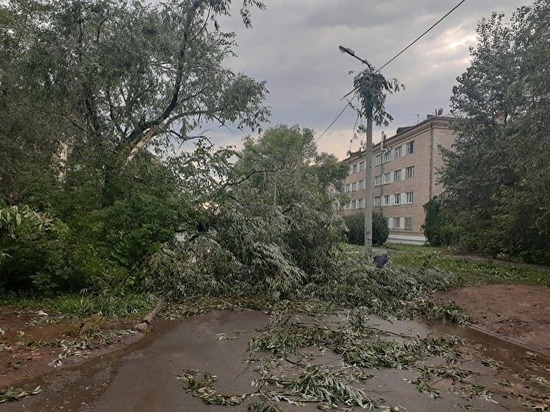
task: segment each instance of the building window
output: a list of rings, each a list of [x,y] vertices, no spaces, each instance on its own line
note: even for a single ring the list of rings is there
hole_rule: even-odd
[[[383,174],[383,184],[387,184],[391,183],[391,174],[390,172]]]
[[[394,217],[393,220],[393,228],[395,229],[399,229],[400,227],[401,220],[400,217]]]
[[[352,185],[352,192],[355,192],[357,189],[357,182],[353,182]]]
[[[355,164],[353,165],[353,169],[352,173],[354,174],[357,173],[357,164]]]
[[[400,205],[401,203],[401,193],[396,193],[398,194],[394,194],[394,203],[392,204],[396,205]]]
[[[402,180],[402,169],[399,169],[394,171],[394,181],[398,181]]]
[[[374,180],[374,186],[380,186],[381,184],[381,176],[379,175],[380,176],[376,176]]]
[[[384,195],[383,200],[383,201],[382,205],[384,206],[388,206],[390,203],[390,195]]]
[[[377,196],[379,197],[374,197],[374,207],[380,207],[381,205],[381,197]]]
[[[400,146],[396,148],[395,147],[394,154],[394,158],[396,158],[396,159],[401,157],[402,155],[402,147]]]
[[[364,190],[365,188],[365,180],[361,180],[360,182],[359,180],[359,190]]]
[[[382,161],[382,154],[381,156],[380,154],[375,156],[375,166],[377,166],[381,165]]]
[[[359,163],[359,171],[361,172],[365,170],[365,161],[364,163],[363,161]]]
[[[414,176],[414,166],[410,166],[405,169],[405,179],[413,178]]]
[[[407,230],[412,230],[412,217],[405,217],[404,220],[404,229]]]
[[[384,151],[383,158],[383,163],[388,163],[391,159],[391,151]]]
[[[365,208],[365,199],[359,199],[358,203],[358,207],[362,209]]]
[[[356,209],[357,204],[356,200],[353,200],[351,203],[351,208],[352,210]]]
[[[351,188],[350,184],[346,184],[345,191],[345,193],[349,193],[350,191],[350,186]]]
[[[413,199],[414,197],[413,192],[407,192],[406,195],[406,204],[411,204],[413,203]]]
[[[413,154],[415,149],[415,142],[413,141],[406,143],[406,154]]]

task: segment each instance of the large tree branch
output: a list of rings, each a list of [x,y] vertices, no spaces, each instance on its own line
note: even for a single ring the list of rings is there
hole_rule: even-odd
[[[191,22],[195,19],[196,11],[194,7],[187,20],[183,34],[183,40],[178,53],[178,56],[175,81],[172,90],[172,96],[169,103],[163,111],[157,118],[147,121],[142,122],[130,133],[125,142],[130,143],[134,141],[138,142],[131,151],[134,152],[139,145],[138,152],[154,135],[155,130],[164,122],[177,107],[185,69],[185,60],[189,39]],[[134,155],[130,154],[129,162]],[[142,137],[142,135],[147,131],[146,135]]]
[[[254,175],[264,173],[275,173],[279,171],[281,169],[264,169],[260,170],[256,170],[251,172],[245,176],[235,181],[231,182],[227,182],[223,184],[220,188],[220,190],[221,190],[229,186],[235,186],[240,184],[253,177]]]

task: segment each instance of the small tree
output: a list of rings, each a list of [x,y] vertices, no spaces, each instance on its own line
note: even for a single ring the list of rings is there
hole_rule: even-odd
[[[344,218],[347,228],[347,238],[349,243],[356,245],[364,245],[364,222],[365,224],[364,215],[355,215],[347,216]],[[382,214],[378,212],[374,212],[372,216],[373,226],[373,245],[381,245],[385,243],[389,235],[389,229],[387,221]]]
[[[426,216],[424,225],[422,227],[425,235],[429,243],[433,246],[451,245],[459,243],[460,233],[460,228],[457,224],[457,219],[452,216],[449,211],[443,208],[440,200],[436,196],[424,205],[425,215]]]

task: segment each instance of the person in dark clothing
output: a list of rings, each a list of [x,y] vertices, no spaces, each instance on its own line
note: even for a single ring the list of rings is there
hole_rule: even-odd
[[[377,255],[373,258],[373,262],[377,269],[378,268],[382,268],[386,267],[389,261],[388,255],[387,251],[382,251],[381,253]]]

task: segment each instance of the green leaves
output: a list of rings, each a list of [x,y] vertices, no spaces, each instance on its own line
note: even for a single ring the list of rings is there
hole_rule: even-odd
[[[400,83],[397,79],[387,79],[373,67],[369,66],[354,78],[354,89],[358,94],[362,107],[358,114],[363,117],[367,117],[367,113],[372,112],[373,120],[377,125],[382,125],[386,126],[394,119],[391,115],[385,111],[385,107],[386,93],[393,93],[404,89],[404,85]]]
[[[8,388],[0,391],[0,403],[11,402],[16,401],[24,397],[36,395],[42,392],[41,386],[38,386],[32,390],[28,391],[20,388]]]
[[[455,144],[455,152],[443,152],[446,163],[441,180],[445,188],[444,207],[453,213],[460,233],[460,244],[468,250],[544,264],[550,262],[547,245],[550,240],[550,213],[544,206],[550,199],[550,146],[548,113],[550,109],[550,84],[547,71],[550,64],[550,30],[547,23],[550,15],[550,7],[547,1],[537,0],[530,6],[521,7],[507,23],[503,15],[495,13],[489,18],[482,20],[478,26],[478,45],[472,51],[472,65],[458,79],[451,98],[452,112],[459,117],[454,124],[458,134]]]

